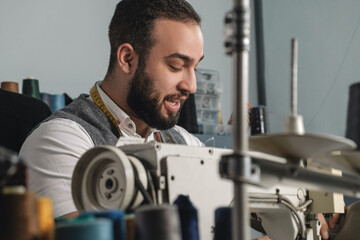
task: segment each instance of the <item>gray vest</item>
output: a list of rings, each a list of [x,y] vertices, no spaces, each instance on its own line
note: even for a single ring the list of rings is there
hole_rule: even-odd
[[[121,135],[118,130],[114,124],[94,102],[90,100],[86,94],[82,94],[70,104],[64,108],[56,112],[44,121],[48,121],[57,118],[62,118],[69,119],[78,123],[85,129],[92,139],[95,145],[115,145]],[[169,143],[186,144],[185,140],[178,131],[173,128],[161,131],[160,132],[162,142]]]

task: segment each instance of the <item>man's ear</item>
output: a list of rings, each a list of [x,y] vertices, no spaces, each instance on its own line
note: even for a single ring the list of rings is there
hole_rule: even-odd
[[[119,45],[117,52],[117,63],[124,73],[126,73],[130,74],[135,68],[135,60],[136,54],[131,44],[127,43],[126,43]]]

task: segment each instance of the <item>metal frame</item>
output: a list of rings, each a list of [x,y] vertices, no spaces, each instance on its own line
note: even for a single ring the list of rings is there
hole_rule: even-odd
[[[248,115],[246,110],[248,102],[249,63],[250,41],[250,0],[234,0],[234,9],[226,15],[225,21],[226,27],[225,45],[227,54],[232,55],[233,59],[233,136],[233,144],[234,154],[229,159],[229,165],[234,164],[236,172],[222,175],[232,179],[234,182],[234,192],[233,239],[241,239],[245,240],[250,238],[250,232],[248,226],[249,220],[249,212],[247,190],[247,179],[251,174],[251,159],[248,157],[243,157],[241,153],[247,151],[249,143],[248,136]],[[221,161],[226,162],[226,158]]]

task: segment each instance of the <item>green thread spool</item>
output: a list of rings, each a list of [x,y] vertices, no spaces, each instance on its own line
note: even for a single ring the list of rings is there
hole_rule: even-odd
[[[39,82],[38,80],[31,77],[27,77],[29,78],[23,79],[22,89],[22,93],[25,95],[26,95],[39,99],[41,99],[40,95],[39,86]]]

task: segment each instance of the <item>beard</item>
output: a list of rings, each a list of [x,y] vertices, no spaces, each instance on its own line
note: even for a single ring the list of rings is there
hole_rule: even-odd
[[[174,112],[167,110],[167,117],[162,112],[162,106],[164,101],[168,99],[172,99],[184,95],[189,95],[186,93],[168,95],[164,98],[160,100],[160,94],[154,85],[154,79],[153,79],[145,73],[145,64],[140,62],[139,61],[139,66],[135,73],[133,78],[130,82],[129,87],[129,93],[127,97],[127,103],[137,118],[141,119],[149,126],[156,129],[160,130],[164,130],[169,129],[176,125],[178,121],[180,115],[180,111],[183,106],[183,102],[181,102],[181,106],[179,111]]]

